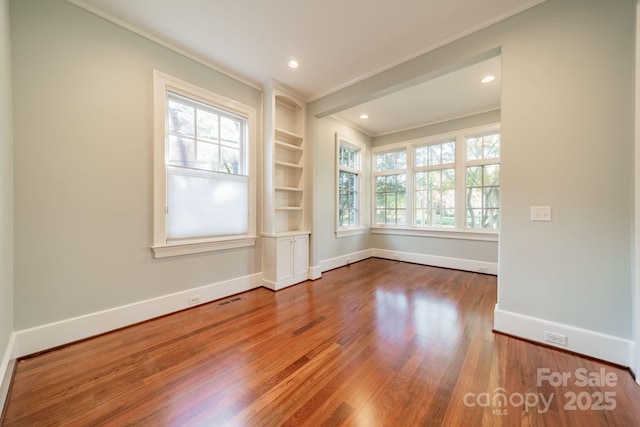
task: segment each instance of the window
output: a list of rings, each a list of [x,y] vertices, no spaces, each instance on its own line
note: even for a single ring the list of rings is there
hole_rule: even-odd
[[[255,110],[156,71],[154,78],[155,126],[155,201],[154,250],[156,258],[233,247],[250,246],[255,244],[255,226],[254,183],[250,173],[252,169],[251,144],[255,119]]]
[[[375,154],[375,171],[374,175],[375,183],[375,225],[407,225],[407,219],[407,149]]]
[[[497,229],[498,225],[500,198],[499,178],[500,144],[500,135],[496,133],[485,135],[466,138],[466,158],[467,162],[466,173],[466,227],[470,229]]]
[[[361,202],[362,176],[362,161],[366,147],[362,144],[351,140],[339,134],[336,134],[337,174],[337,232],[338,237],[346,235],[358,234],[357,231],[363,231]]]
[[[490,125],[477,128],[462,130],[448,134],[373,148],[374,218],[374,233],[394,234],[427,235],[433,232],[439,236],[488,240],[494,240],[499,226],[500,192],[500,135],[498,125]],[[455,233],[447,235],[446,230]]]
[[[415,223],[416,227],[430,227],[455,228],[455,140],[437,144],[415,147]]]

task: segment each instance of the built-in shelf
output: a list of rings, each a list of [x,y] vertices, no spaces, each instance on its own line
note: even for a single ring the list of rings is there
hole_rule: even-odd
[[[289,143],[276,140],[275,143],[276,147],[284,149],[298,152],[302,152],[304,148]]]
[[[263,241],[263,280],[266,286],[275,290],[306,280],[308,276],[310,234],[307,230],[308,215],[306,211],[309,195],[305,190],[307,178],[305,167],[308,154],[304,141],[306,108],[303,96],[276,81],[264,84],[264,182]]]
[[[277,161],[276,159],[275,163],[276,165],[285,167],[292,168],[303,169],[303,166],[298,164],[291,163],[283,161]]]
[[[275,128],[275,132],[276,138],[279,136],[283,137],[287,139],[298,140],[296,141],[302,142],[304,137],[294,132],[281,128],[276,127],[278,128]]]

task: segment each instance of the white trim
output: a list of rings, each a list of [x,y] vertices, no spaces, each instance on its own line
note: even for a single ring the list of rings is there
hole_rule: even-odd
[[[493,275],[497,275],[498,267],[497,263],[473,260],[462,259],[438,256],[389,250],[372,248],[365,250],[351,253],[320,261],[318,266],[312,268],[317,275],[316,278],[320,278],[323,272],[337,268],[373,257],[414,263],[424,265],[440,267],[460,270]]]
[[[634,190],[634,243],[632,269],[633,276],[632,285],[632,327],[634,335],[634,345],[632,351],[632,358],[631,369],[635,374],[637,383],[640,384],[640,27],[640,0],[636,5],[635,63],[635,131]]]
[[[498,264],[493,262],[464,259],[423,254],[405,252],[381,249],[372,249],[372,256],[385,259],[402,261],[425,265],[466,271],[494,275],[498,275]]]
[[[361,235],[365,234],[367,230],[366,227],[353,227],[351,228],[342,228],[335,230],[335,231],[336,238],[349,237],[347,236]]]
[[[20,357],[97,335],[157,317],[179,311],[194,306],[189,304],[189,297],[198,296],[201,304],[253,289],[261,286],[262,273],[258,273],[166,295],[68,319],[19,331],[17,333],[16,357]]]
[[[373,257],[372,249],[367,249],[369,250],[365,250],[344,255],[325,260],[321,260],[318,267],[322,273],[323,272],[328,271],[337,268]]]
[[[255,245],[257,215],[256,178],[258,174],[257,161],[257,129],[259,125],[255,108],[236,101],[153,69],[154,148],[154,239],[152,248],[156,258],[160,258],[173,256],[251,246]],[[166,154],[166,110],[167,94],[170,91],[240,116],[247,120],[247,145],[244,155],[246,163],[245,172],[248,176],[248,232],[242,235],[217,237],[210,239],[196,239],[189,241],[169,242],[166,238],[166,198],[167,192],[166,183],[167,175],[165,158]]]
[[[248,86],[260,91],[262,90],[262,86],[254,80],[246,78],[236,71],[228,69],[203,58],[189,50],[179,47],[172,43],[124,20],[103,9],[87,0],[66,0],[69,2],[85,10],[109,21],[115,24],[164,47],[186,57],[222,74]]]
[[[309,267],[309,279],[311,280],[315,280],[320,279],[323,271],[322,270],[320,265],[315,266]]]
[[[499,237],[498,233],[493,232],[475,231],[466,230],[466,231],[451,229],[433,229],[411,228],[384,226],[386,227],[376,226],[371,226],[371,234],[401,235],[427,237],[447,239],[472,240],[479,241],[498,242]]]
[[[15,332],[11,334],[5,353],[0,363],[0,416],[5,404],[11,383],[16,359],[16,334]]]
[[[632,341],[614,336],[551,321],[502,310],[496,305],[494,312],[494,330],[507,334],[567,350],[624,366],[629,366],[632,347]],[[555,345],[545,340],[545,331],[561,334],[567,336],[567,346]]]
[[[220,240],[196,243],[173,244],[169,243],[165,245],[153,246],[154,256],[156,258],[162,258],[183,255],[207,252],[221,250],[255,246],[256,237],[249,237],[247,238],[243,238],[224,240]]]
[[[335,134],[335,187],[335,216],[336,238],[358,234],[364,234],[364,227],[362,226],[364,218],[363,211],[364,203],[363,199],[364,191],[364,163],[366,159],[366,144],[355,140],[337,132]],[[355,226],[349,226],[341,227],[339,222],[340,198],[340,172],[343,171],[357,175],[357,217]],[[355,152],[355,168],[340,165],[340,147],[344,147]]]

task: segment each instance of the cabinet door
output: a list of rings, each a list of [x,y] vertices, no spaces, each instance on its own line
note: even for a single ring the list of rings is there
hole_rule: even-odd
[[[276,261],[277,265],[276,270],[276,281],[280,281],[289,279],[293,277],[293,258],[292,254],[293,238],[290,237],[277,238],[276,257]]]
[[[295,241],[293,247],[293,266],[294,270],[293,272],[294,276],[306,276],[308,273],[308,267],[309,263],[308,259],[309,249],[309,239],[308,235],[298,235],[294,237]]]

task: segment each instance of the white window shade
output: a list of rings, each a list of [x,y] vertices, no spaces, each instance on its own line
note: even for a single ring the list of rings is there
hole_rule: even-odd
[[[167,197],[166,236],[167,241],[239,235],[248,233],[248,224],[249,210],[248,177],[241,175],[237,175],[171,166],[167,166]]]

